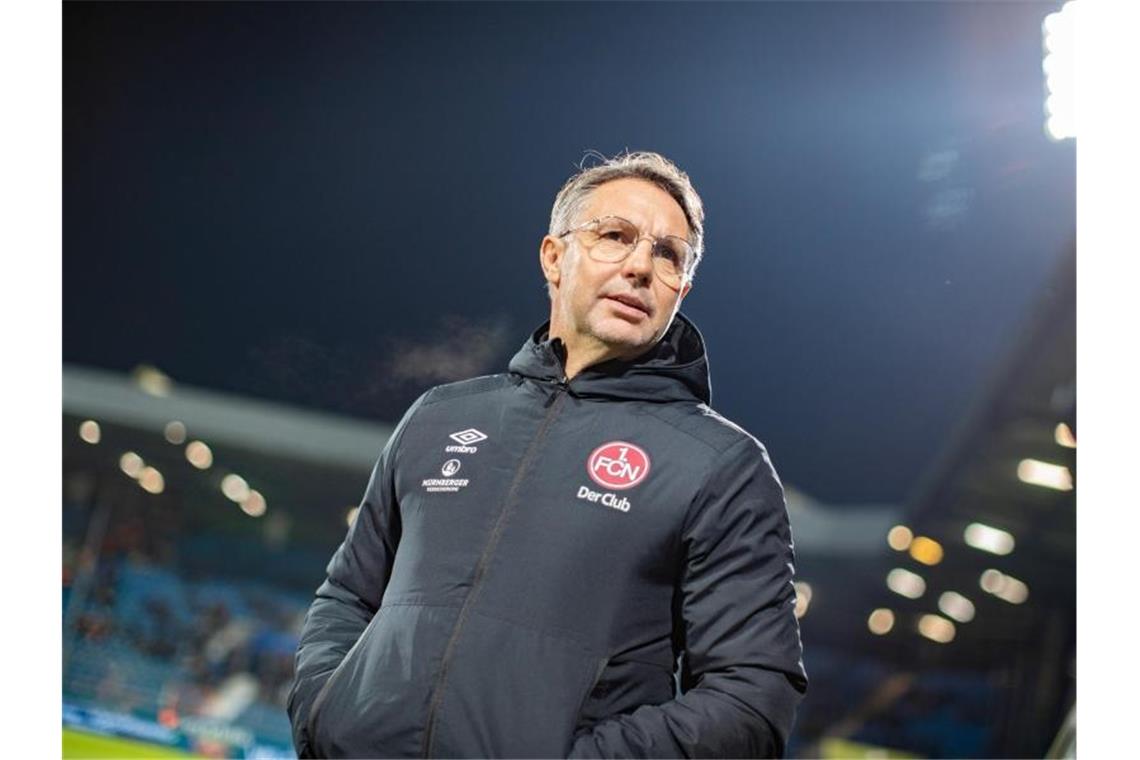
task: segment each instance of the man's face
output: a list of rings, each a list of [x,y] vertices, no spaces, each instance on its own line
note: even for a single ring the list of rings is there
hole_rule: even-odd
[[[548,282],[553,283],[551,335],[560,335],[571,350],[581,345],[612,358],[630,359],[646,351],[665,334],[691,284],[685,281],[678,292],[664,282],[654,272],[651,241],[644,238],[624,261],[613,263],[595,261],[586,251],[580,233],[573,233],[560,238],[544,237],[541,249],[543,268]],[[571,226],[575,227],[595,218],[615,215],[633,222],[643,235],[688,237],[689,228],[682,208],[668,193],[647,181],[636,178],[624,178],[608,182],[594,189]]]

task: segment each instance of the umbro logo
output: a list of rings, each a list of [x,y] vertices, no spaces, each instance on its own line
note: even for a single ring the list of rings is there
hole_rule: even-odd
[[[444,450],[449,453],[475,453],[478,449],[473,444],[487,439],[489,436],[474,428],[468,428],[468,429],[456,432],[449,435],[448,437],[460,445],[449,445]]]
[[[472,428],[450,434],[449,437],[457,443],[463,445],[470,445],[487,439],[488,436],[476,429]]]

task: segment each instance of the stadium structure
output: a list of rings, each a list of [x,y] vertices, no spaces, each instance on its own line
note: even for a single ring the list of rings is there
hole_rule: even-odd
[[[390,427],[179,385],[152,367],[126,376],[85,367],[63,367],[63,755],[258,757],[294,757],[284,707],[301,620],[328,560],[350,521]],[[787,753],[793,757],[948,757],[1073,756],[1075,744],[1075,264],[1069,255],[967,417],[904,504],[823,505],[792,483],[786,488],[797,554],[797,604],[811,685]]]

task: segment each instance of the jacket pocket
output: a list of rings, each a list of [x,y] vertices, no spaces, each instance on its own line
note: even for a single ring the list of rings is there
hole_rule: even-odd
[[[523,757],[536,758],[567,757],[581,708],[605,666],[606,658],[576,639],[473,613],[466,620],[446,672],[434,726],[430,755],[437,757]]]
[[[671,669],[664,665],[635,660],[615,660],[607,660],[606,666],[586,698],[580,711],[575,736],[588,732],[597,723],[634,711],[640,706],[661,704],[675,698],[675,681]]]
[[[327,696],[329,690],[337,674],[341,670],[341,666],[347,659],[347,654],[343,661],[331,672],[322,685],[312,703],[309,712],[306,722],[306,734],[308,737],[310,745],[315,747],[315,724],[316,718]],[[351,647],[348,654],[352,653]]]
[[[383,610],[378,610],[359,637],[353,644],[337,666],[332,671],[325,680],[312,702],[306,722],[306,731],[311,746],[317,751],[317,719],[337,678],[344,670],[373,630]],[[323,754],[318,749],[318,755]]]
[[[450,607],[432,607],[413,605],[383,606],[318,694],[309,718],[310,741],[317,757],[412,757],[421,755],[431,679],[454,621],[456,610]]]

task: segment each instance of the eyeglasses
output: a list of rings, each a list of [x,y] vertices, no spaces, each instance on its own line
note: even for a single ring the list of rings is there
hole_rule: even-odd
[[[643,235],[638,227],[626,219],[614,215],[588,221],[557,236],[562,237],[577,232],[583,233],[583,243],[590,257],[596,261],[615,264],[624,260],[631,254],[642,239],[649,239],[652,244],[651,260],[657,276],[669,287],[679,290],[696,257],[694,249],[688,241],[677,236],[670,235],[659,237]]]

